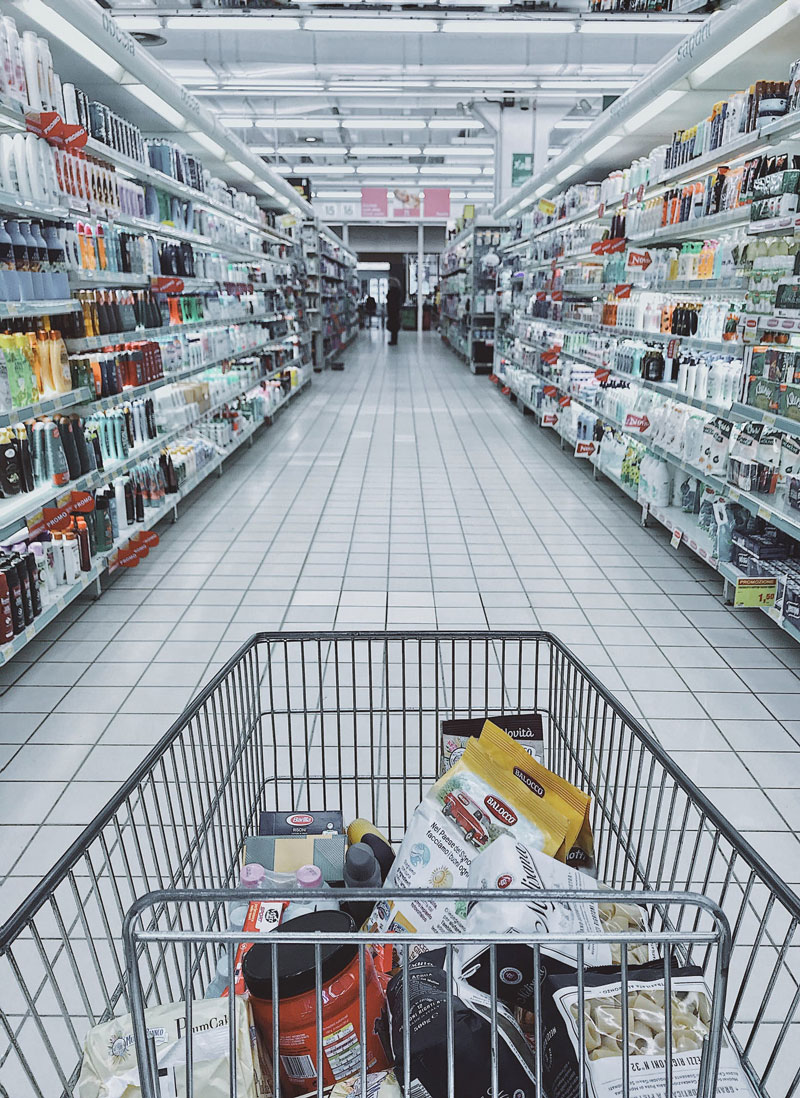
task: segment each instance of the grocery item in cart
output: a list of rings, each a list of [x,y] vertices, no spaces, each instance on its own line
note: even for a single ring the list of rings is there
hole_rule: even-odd
[[[470,739],[480,735],[487,719],[496,725],[521,744],[540,763],[544,763],[543,721],[541,713],[532,712],[521,714],[504,714],[487,717],[446,719],[441,721],[441,742],[440,777],[461,758]]]
[[[545,1091],[568,1098],[581,1096],[579,1066],[581,1026],[585,1036],[585,1065],[589,1094],[594,1098],[617,1098],[622,1092],[625,1044],[622,1017],[623,991],[620,977],[585,971],[583,1019],[580,1015],[577,974],[549,976],[544,985],[542,997],[544,1046],[543,1063]],[[629,968],[627,994],[627,1060],[629,1074],[636,1098],[662,1098],[667,1091],[666,1080],[667,1050],[664,969],[661,963],[656,967]],[[696,1095],[704,1039],[710,1034],[711,996],[698,967],[684,967],[671,970],[672,1094]],[[723,1033],[717,1087],[717,1095],[752,1095],[735,1053]]]
[[[478,938],[495,934],[579,934],[589,936],[607,932],[617,933],[645,928],[646,920],[644,910],[633,904],[543,900],[539,894],[546,889],[582,890],[595,889],[599,886],[592,878],[537,851],[528,849],[508,835],[498,838],[489,850],[478,854],[470,866],[469,888],[519,890],[519,901],[495,900],[477,901],[470,905],[466,923],[467,934]],[[518,944],[497,944],[497,994],[510,1005],[521,1006],[531,1003],[534,976],[533,951],[523,940]],[[487,993],[491,988],[490,950],[481,944],[465,944],[458,947],[462,975],[472,985]],[[539,981],[550,974],[574,971],[577,966],[577,947],[567,942],[541,946],[539,962]],[[621,948],[617,943],[587,942],[583,945],[583,962],[588,967],[619,965]],[[628,963],[639,965],[655,959],[656,951],[653,945],[634,944],[628,947]]]
[[[512,771],[514,781],[532,792],[546,804],[554,808],[568,819],[565,861],[575,868],[594,873],[594,845],[589,818],[591,798],[568,781],[541,765],[521,751],[519,745],[491,721],[487,721],[481,734],[479,742],[481,749],[498,761],[510,754],[514,760]]]
[[[321,870],[323,878],[329,884],[342,885],[345,850],[345,835],[327,832],[319,835],[248,835],[245,840],[244,859],[246,863],[257,862],[270,871],[293,874],[304,865],[315,865]]]
[[[529,785],[515,777],[515,772],[527,774],[534,762],[524,749],[498,729],[498,733],[506,742],[502,751],[484,749],[483,737],[470,740],[461,759],[433,785],[415,811],[385,885],[389,888],[465,888],[468,882],[470,864],[475,855],[501,835],[511,833],[527,846],[562,858],[566,857],[568,833],[577,834],[582,817],[576,812],[571,819],[533,792]],[[366,929],[392,933],[425,930],[444,933],[463,931],[467,904],[426,900],[399,901],[383,899],[376,904]]]
[[[347,942],[347,935],[356,931],[353,919],[344,911],[319,911],[291,920],[282,927],[282,932],[311,933],[318,931],[336,935],[339,940],[320,944],[323,1066],[323,1079],[326,1086],[353,1076],[361,1067],[361,1040],[365,1040],[368,1070],[375,1071],[390,1067],[376,1028],[385,1003],[384,990],[370,950],[364,954],[365,987],[363,996],[367,1027],[366,1035],[360,1033],[359,965],[357,944]],[[316,970],[314,945],[288,942],[283,938],[275,950],[279,1000],[278,1014],[280,1066],[283,1098],[301,1095],[316,1086],[317,1075]],[[272,1047],[273,1001],[273,947],[269,944],[256,943],[244,956],[243,972],[256,1024],[268,1046]]]
[[[439,949],[409,961],[390,982],[387,991],[389,1034],[395,1065],[395,1075],[403,1088],[405,1079],[405,1041],[407,1036],[410,1053],[410,1087],[405,1098],[426,1095],[430,1098],[446,1098],[448,1091],[448,984],[452,981],[452,1017],[454,1093],[460,1098],[488,1098],[492,1093],[491,999],[452,976],[445,966],[445,950]],[[531,1051],[520,1028],[504,1004],[497,1002],[498,1093],[519,1098],[533,1098],[536,1092],[534,1064]],[[403,1009],[407,1002],[408,1017]]]
[[[368,1074],[366,1084],[366,1090],[362,1090],[360,1075],[351,1080],[344,1081],[336,1085],[331,1092],[330,1098],[403,1098],[402,1090],[399,1085],[394,1071]]]
[[[78,1098],[140,1098],[141,1091],[131,1015],[127,1014],[94,1027],[87,1034],[77,1092]],[[192,1024],[193,1098],[230,1098],[229,1023],[229,1000],[219,998],[196,1001],[192,1004]],[[145,1026],[154,1043],[161,1096],[186,1098],[186,1007],[183,1001],[145,1009]],[[237,1095],[241,1098],[266,1098],[271,1092],[268,1066],[257,1043],[249,1006],[243,999],[237,998],[235,1005],[235,1033]]]

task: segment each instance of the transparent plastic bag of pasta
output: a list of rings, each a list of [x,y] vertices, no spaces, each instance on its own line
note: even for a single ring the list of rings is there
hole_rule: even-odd
[[[584,1012],[581,1020],[576,974],[549,976],[543,988],[543,1066],[545,1091],[560,1098],[581,1098],[579,1066],[581,1026],[585,1034],[585,1064],[588,1094],[594,1098],[620,1098],[623,1092],[624,1065],[623,996],[620,978],[586,971],[584,981]],[[628,1034],[627,1052],[630,1093],[637,1098],[663,1098],[667,1092],[666,1075],[668,1040],[666,1032],[665,988],[663,966],[629,969],[627,1000]],[[700,970],[696,967],[676,968],[671,971],[672,1095],[695,1096],[698,1089],[703,1042],[709,1032],[711,997]],[[716,1094],[735,1097],[753,1096],[734,1051],[723,1036]]]
[[[530,850],[509,836],[503,836],[494,843],[490,851],[479,854],[470,865],[469,888],[506,889],[517,894],[518,899],[476,901],[469,905],[465,932],[471,937],[489,936],[493,934],[518,934],[522,938],[529,934],[578,934],[592,935],[630,931],[646,928],[646,914],[640,907],[630,904],[545,901],[539,894],[546,889],[593,890],[600,886],[592,878],[537,851]],[[524,942],[496,945],[497,970],[497,995],[510,1006],[529,1006],[532,1000],[534,969],[532,947]],[[465,944],[458,947],[462,976],[474,987],[488,993],[491,987],[490,950],[482,944]],[[540,949],[539,981],[551,974],[573,972],[577,965],[577,947],[573,944],[555,942]],[[621,945],[615,943],[587,942],[584,947],[584,965],[593,968],[619,965]],[[657,954],[653,946],[637,943],[628,947],[629,964],[640,965],[654,960]]]

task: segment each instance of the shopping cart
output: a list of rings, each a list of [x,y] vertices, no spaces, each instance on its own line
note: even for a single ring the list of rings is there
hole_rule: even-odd
[[[800,901],[638,723],[557,639],[545,633],[261,633],[245,644],[207,686],[0,931],[0,1016],[8,1042],[0,1057],[0,1093],[6,1098],[74,1098],[85,1036],[90,1027],[133,1011],[145,1098],[161,1098],[152,1045],[144,1029],[144,1011],[158,1004],[184,1001],[189,1028],[193,1001],[202,998],[223,948],[232,967],[235,944],[245,936],[225,933],[227,901],[241,893],[226,891],[236,880],[245,836],[257,832],[259,812],[341,808],[345,819],[368,816],[396,845],[416,807],[439,773],[441,719],[535,712],[544,720],[546,765],[591,794],[598,877],[618,893],[601,896],[639,904],[649,916],[643,929],[603,937],[619,945],[622,984],[629,978],[628,946],[650,942],[668,988],[672,963],[699,965],[711,994],[712,1013],[694,1094],[712,1095],[720,1048],[734,1048],[756,1093],[775,1097],[794,1094],[800,1082],[800,996],[797,931]],[[497,951],[510,937],[491,938],[488,1052],[494,1095],[504,1093],[498,1069]],[[457,1097],[453,1064],[458,1045],[448,987],[446,1040],[448,1098]],[[581,1014],[587,998],[584,957],[598,936],[563,937],[577,952]],[[401,969],[425,936],[395,938]],[[428,944],[444,946],[448,962],[465,939],[448,935]],[[620,1095],[637,1094],[624,1056]],[[365,979],[367,935],[357,938],[360,981]],[[570,892],[570,903],[596,903],[601,894]],[[424,1093],[401,1071],[406,1098]],[[676,1095],[665,1056],[663,1093]],[[536,968],[544,939],[529,935]],[[275,951],[287,937],[280,929],[269,937]],[[628,1048],[627,1012],[622,1011],[623,1047]],[[535,1069],[538,1094],[543,1060],[540,1047]],[[535,981],[533,1014],[538,1017],[541,991]],[[404,1030],[404,1071],[409,1065],[408,1029]],[[356,1071],[368,1067],[362,1041]],[[319,1025],[317,1064],[323,1064],[322,1029]],[[580,1093],[589,1082],[580,1056]],[[319,974],[321,939],[313,940]],[[278,1083],[278,1057],[274,1057],[272,1084]],[[323,1094],[322,1078],[309,1090]]]

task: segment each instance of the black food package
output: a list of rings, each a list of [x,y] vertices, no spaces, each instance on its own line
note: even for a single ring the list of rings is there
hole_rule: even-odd
[[[445,950],[434,950],[412,960],[390,981],[387,991],[388,1029],[397,1080],[403,1090],[405,1079],[404,1048],[404,980],[408,980],[408,1020],[411,1061],[409,1098],[426,1095],[430,1098],[446,1098],[448,1090],[447,1019],[447,986],[452,977],[445,967]],[[458,1098],[492,1098],[490,997],[455,979],[453,986],[454,1091]],[[536,1098],[533,1056],[521,1029],[508,1009],[498,1000],[497,1007],[498,1085],[500,1094],[513,1095],[517,1098]]]
[[[462,756],[470,738],[479,737],[487,720],[491,721],[524,747],[537,760],[544,765],[544,735],[542,714],[538,712],[492,715],[485,717],[444,719],[440,723],[441,737],[440,776],[447,772]]]

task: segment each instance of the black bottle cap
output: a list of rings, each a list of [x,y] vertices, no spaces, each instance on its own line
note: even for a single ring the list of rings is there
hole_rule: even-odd
[[[281,998],[287,998],[314,991],[316,984],[315,945],[302,943],[294,944],[283,941],[275,949],[277,957],[278,991]],[[257,943],[248,950],[243,959],[243,978],[248,991],[257,998],[270,1001],[272,997],[273,945]],[[291,919],[281,926],[281,931],[303,933],[319,931],[344,936],[355,931],[356,925],[351,916],[344,911],[326,910],[314,912]],[[345,969],[358,955],[357,944],[327,942],[320,945],[321,978],[323,983],[329,982]]]

